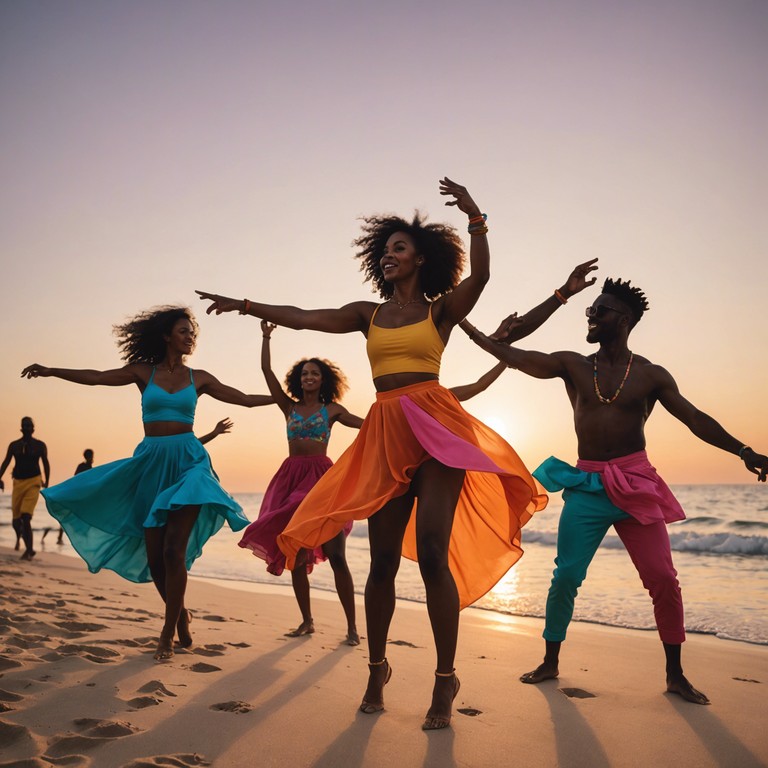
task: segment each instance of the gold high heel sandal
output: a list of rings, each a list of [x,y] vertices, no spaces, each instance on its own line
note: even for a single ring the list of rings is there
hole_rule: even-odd
[[[448,713],[447,717],[442,715],[431,715],[428,713],[422,725],[422,730],[432,730],[443,729],[449,726],[452,715]],[[456,675],[454,670],[450,673],[442,673],[435,671],[436,678],[454,678],[454,688],[451,703],[455,700],[460,689],[460,680]]]
[[[372,662],[368,664],[370,672],[373,673],[374,669],[385,664],[387,665],[387,670],[384,682],[382,685],[382,703],[369,702],[364,697],[359,708],[360,711],[366,714],[372,714],[378,712],[383,711],[384,707],[383,700],[383,687],[390,681],[392,674],[392,668],[386,657],[378,662]]]

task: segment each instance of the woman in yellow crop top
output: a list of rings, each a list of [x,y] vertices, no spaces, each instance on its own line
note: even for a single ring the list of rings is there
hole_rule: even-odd
[[[365,335],[377,397],[356,439],[307,496],[278,541],[291,569],[301,548],[312,548],[338,534],[349,520],[368,519],[371,561],[365,596],[369,657],[369,680],[360,709],[369,714],[383,709],[383,688],[393,671],[385,656],[387,635],[395,604],[395,579],[401,554],[418,561],[424,584],[437,657],[433,697],[422,727],[426,730],[448,727],[459,682],[454,670],[459,611],[486,593],[521,556],[521,528],[548,500],[513,449],[498,435],[462,409],[456,397],[438,383],[440,358],[453,328],[472,310],[489,278],[489,252],[484,215],[464,187],[444,177],[439,192],[469,217],[470,273],[462,280],[465,258],[462,242],[456,230],[446,225],[425,222],[417,215],[411,223],[394,216],[365,218],[362,235],[355,241],[364,272],[384,302],[359,301],[334,309],[306,310],[290,306],[275,306],[198,291],[201,299],[211,301],[207,313],[237,311],[292,328],[339,333],[358,331]],[[520,339],[542,324],[562,303],[554,295],[522,317],[511,335]],[[584,279],[577,285],[572,276],[559,293],[564,298],[584,287]]]
[[[165,617],[154,658],[159,661],[174,656],[174,634],[182,648],[191,646],[190,615],[184,604],[188,572],[207,540],[226,522],[233,531],[249,525],[238,502],[222,488],[206,451],[192,430],[198,396],[205,394],[225,403],[249,407],[273,404],[271,395],[247,394],[224,384],[206,370],[188,368],[185,358],[195,350],[198,325],[188,308],[167,306],[146,311],[114,328],[125,366],[105,371],[50,368],[33,363],[21,372],[26,378],[55,377],[79,384],[113,386],[136,385],[141,393],[144,437],[132,457],[102,464],[45,490],[44,495],[49,514],[60,522],[73,546],[94,574],[104,567],[135,583],[153,582],[165,605]],[[229,428],[225,420],[204,441]]]

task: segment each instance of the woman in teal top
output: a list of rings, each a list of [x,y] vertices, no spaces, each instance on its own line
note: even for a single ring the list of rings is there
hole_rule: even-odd
[[[238,503],[221,487],[206,451],[192,432],[197,399],[203,393],[223,402],[250,407],[274,403],[270,395],[249,395],[224,384],[206,371],[187,368],[184,358],[193,352],[199,327],[189,309],[181,307],[164,307],[144,312],[115,329],[125,367],[104,371],[48,368],[35,363],[23,369],[23,378],[56,377],[79,384],[117,386],[136,384],[141,392],[144,435],[131,458],[101,465],[45,490],[44,496],[49,513],[60,522],[72,544],[93,573],[105,567],[134,582],[153,581],[165,604],[165,619],[154,659],[161,660],[172,657],[175,632],[182,647],[190,647],[189,612],[183,607],[188,571],[205,543],[226,521],[232,530],[240,530],[249,523]]]

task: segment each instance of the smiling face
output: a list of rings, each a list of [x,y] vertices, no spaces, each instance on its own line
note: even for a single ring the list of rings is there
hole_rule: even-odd
[[[320,388],[322,384],[322,373],[318,365],[313,362],[307,362],[302,366],[301,373],[301,386],[303,392],[317,392]]]
[[[411,276],[423,264],[423,257],[418,252],[411,236],[404,232],[395,232],[387,240],[382,258],[380,260],[380,266],[386,282],[395,282]]]
[[[182,356],[191,354],[194,350],[196,339],[196,333],[191,322],[185,318],[181,318],[175,322],[170,334],[163,337],[166,342],[168,352],[182,355]]]
[[[590,343],[597,343],[614,340],[621,332],[629,333],[629,308],[620,300],[610,294],[600,294],[587,310],[588,333],[586,339]]]

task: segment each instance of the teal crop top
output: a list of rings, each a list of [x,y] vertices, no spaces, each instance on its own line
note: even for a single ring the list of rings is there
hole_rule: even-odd
[[[305,418],[292,409],[286,421],[287,433],[288,442],[298,439],[308,439],[327,444],[330,437],[330,426],[326,407],[323,405],[319,410]]]
[[[154,383],[155,370],[154,366],[149,381],[142,394],[142,419],[143,423],[162,421],[170,421],[193,424],[198,397],[195,386],[192,369],[190,369],[190,385],[174,393],[169,393]]]

